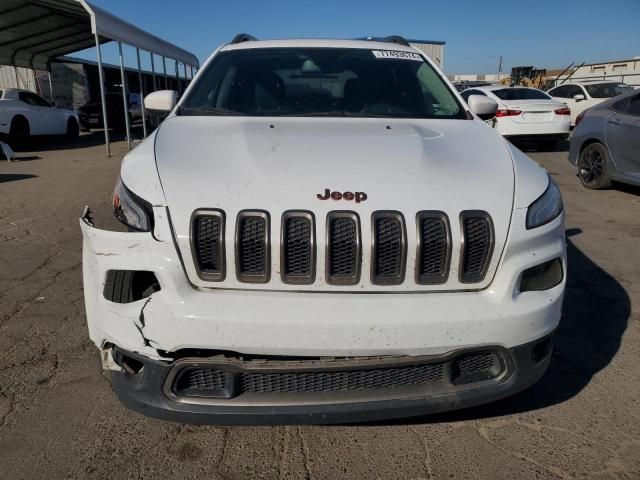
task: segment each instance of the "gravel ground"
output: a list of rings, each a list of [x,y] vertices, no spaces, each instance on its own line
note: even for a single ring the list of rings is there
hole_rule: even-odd
[[[640,190],[624,187],[598,193],[581,188],[564,151],[530,153],[555,176],[563,191],[566,206],[569,249],[569,278],[563,319],[557,337],[554,358],[548,374],[530,390],[498,403],[453,413],[389,423],[322,427],[200,427],[165,423],[132,413],[119,404],[100,368],[97,350],[89,340],[85,324],[81,272],[81,237],[77,219],[86,203],[95,209],[97,225],[113,224],[108,205],[122,156],[106,159],[99,134],[86,135],[72,148],[60,141],[46,141],[32,152],[20,152],[21,162],[0,162],[0,479],[133,478],[397,479],[455,478],[507,479],[552,478],[640,479],[640,249]],[[124,152],[122,141],[113,150]]]

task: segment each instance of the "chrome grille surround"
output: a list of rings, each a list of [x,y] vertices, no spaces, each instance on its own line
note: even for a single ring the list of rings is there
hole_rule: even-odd
[[[290,210],[282,214],[281,231],[281,278],[283,283],[294,284],[311,284],[315,281],[316,269],[316,244],[315,217],[310,211]]]
[[[460,213],[461,234],[461,246],[459,274],[459,279],[461,283],[477,283],[482,281],[487,273],[492,256],[495,242],[493,223],[490,216],[487,212],[478,210],[467,210]]]
[[[447,215],[440,211],[425,211],[418,212],[416,216],[417,244],[415,275],[416,284],[427,285],[443,284],[447,282],[449,275],[452,246],[450,225]]]
[[[371,233],[372,242],[371,249],[371,283],[379,285],[397,285],[404,283],[406,265],[407,247],[407,239],[404,218],[400,212],[394,211],[377,211],[372,214]]]
[[[361,270],[362,254],[360,223],[358,215],[354,212],[348,211],[332,211],[327,214],[326,227],[326,282],[335,285],[354,285],[359,283]]]
[[[244,210],[238,213],[236,224],[235,253],[236,274],[239,281],[249,283],[267,283],[270,278],[271,257],[270,252],[270,228],[269,213],[259,210]]]
[[[192,215],[190,224],[191,226],[191,234],[190,238],[192,255],[198,276],[204,280],[220,282],[224,280],[226,275],[225,230],[225,215],[223,211],[216,209],[197,209]]]

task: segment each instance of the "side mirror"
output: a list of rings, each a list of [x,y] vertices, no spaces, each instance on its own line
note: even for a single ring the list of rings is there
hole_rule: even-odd
[[[487,120],[495,117],[496,113],[498,109],[498,104],[493,100],[485,96],[473,94],[468,97],[467,103],[473,113],[483,120]]]
[[[144,98],[144,105],[147,110],[151,111],[168,113],[173,110],[173,109],[177,103],[177,92],[170,90],[162,90],[153,92]]]
[[[578,102],[581,101],[585,100],[585,96],[582,94],[577,94],[572,97],[573,99],[574,100]]]

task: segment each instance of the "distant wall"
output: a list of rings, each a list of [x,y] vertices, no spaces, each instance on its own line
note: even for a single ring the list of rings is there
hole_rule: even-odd
[[[591,80],[607,80],[620,81],[636,88],[640,88],[640,59],[634,59],[585,65],[577,67],[569,79],[570,81]],[[565,80],[566,82],[567,75],[564,75],[556,81],[557,84]]]
[[[52,81],[53,99],[59,107],[75,109],[88,102],[89,96],[88,88],[84,65],[72,63],[59,63],[55,62],[51,64],[52,71],[51,75]],[[46,98],[50,98],[48,82],[42,82],[43,94]]]
[[[424,43],[411,43],[412,46],[420,50],[428,56],[431,60],[435,62],[440,69],[444,69],[444,45],[440,44]]]
[[[500,80],[507,78],[510,76],[508,73],[501,73],[498,81],[498,74],[461,74],[449,75],[448,78],[452,81],[479,81],[494,82],[496,83]]]
[[[35,73],[33,70],[26,68],[18,67],[17,69],[12,66],[6,66],[2,65],[0,68],[0,88],[20,88],[37,92],[36,86]],[[17,84],[16,81],[16,72],[17,74]]]

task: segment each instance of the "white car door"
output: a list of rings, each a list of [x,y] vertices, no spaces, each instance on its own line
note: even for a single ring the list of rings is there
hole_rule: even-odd
[[[579,93],[576,89],[576,95],[584,95],[584,100],[579,101],[575,102],[575,106],[572,110],[572,116],[573,124],[575,124],[575,119],[579,114],[588,109],[602,102],[604,99],[596,99],[590,96],[584,86],[578,85],[574,85],[575,88],[579,89]],[[574,108],[577,111],[574,115]]]
[[[47,135],[60,133],[58,123],[55,115],[53,114],[51,105],[45,100],[32,92],[21,92],[19,92],[19,100],[26,105],[25,113],[29,122],[30,134],[35,135]]]
[[[569,107],[571,112],[571,126],[575,126],[575,122],[578,115],[591,105],[587,105],[587,94],[581,86],[573,84],[568,85],[562,85],[552,89],[548,93],[553,98],[561,102]],[[579,97],[581,94],[582,98]]]

